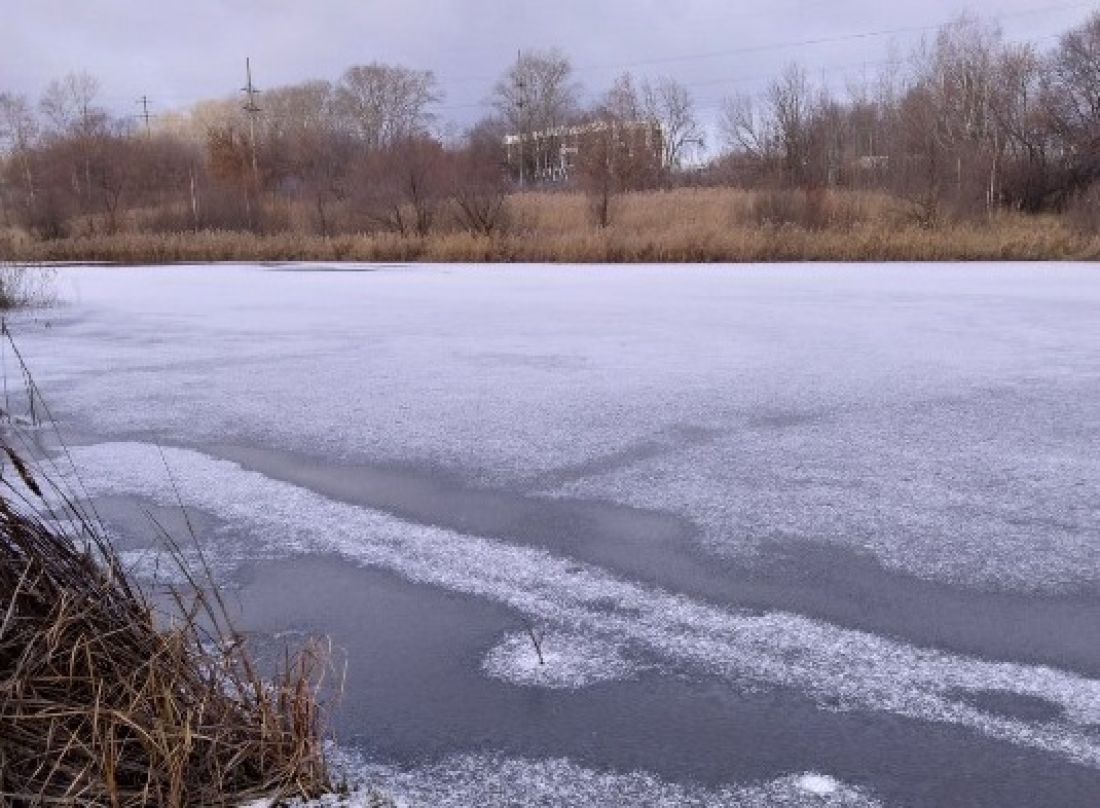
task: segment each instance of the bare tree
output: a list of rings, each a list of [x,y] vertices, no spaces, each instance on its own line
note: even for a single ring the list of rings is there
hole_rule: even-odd
[[[805,70],[796,64],[791,64],[780,78],[771,84],[766,93],[772,131],[779,146],[783,180],[789,184],[802,185],[807,183],[809,163],[809,134],[812,111],[812,92]]]
[[[545,51],[535,51],[522,54],[511,68],[494,88],[493,105],[515,131],[552,128],[564,124],[577,111],[579,87],[574,79],[571,63],[560,51],[554,49]]]
[[[663,148],[659,128],[653,121],[624,121],[605,113],[586,125],[580,141],[577,166],[579,184],[587,194],[593,222],[602,229],[612,224],[614,199],[624,192],[653,186],[662,172]]]
[[[924,227],[933,227],[940,219],[941,193],[945,166],[949,161],[949,156],[937,132],[938,110],[934,95],[926,88],[917,87],[906,94],[900,105],[899,118],[897,165],[891,176],[894,192],[913,203],[917,222]]]
[[[60,135],[77,133],[88,136],[107,119],[105,112],[94,104],[100,89],[99,81],[85,72],[68,74],[62,78],[51,81],[41,99],[40,108],[49,126],[52,135]]]
[[[26,206],[33,207],[36,196],[35,182],[30,153],[38,132],[38,123],[31,105],[26,97],[0,92],[0,140],[4,145],[4,151],[17,163]]]
[[[616,79],[605,95],[600,105],[600,109],[607,114],[621,120],[633,121],[642,120],[646,113],[643,105],[642,96],[631,73],[625,72]]]
[[[252,171],[250,137],[242,126],[231,124],[212,128],[207,133],[206,151],[207,169],[216,186],[217,195],[208,200],[206,208],[208,217],[222,227],[246,227],[251,230],[257,230],[260,226],[259,189],[256,184],[256,173]]]
[[[349,195],[348,181],[355,145],[349,137],[340,131],[298,131],[288,143],[289,155],[288,173],[296,182],[298,192],[312,203],[316,226],[321,236],[328,237],[334,231],[333,208],[344,201]]]
[[[48,86],[40,102],[40,108],[48,123],[49,136],[55,139],[68,138],[75,146],[75,159],[71,176],[77,195],[86,211],[91,208],[91,151],[93,138],[104,129],[108,122],[108,115],[94,104],[99,91],[99,81],[85,72],[68,74],[63,78],[52,81]]]
[[[1077,192],[1100,180],[1100,13],[1096,13],[1084,24],[1063,37],[1050,60],[1044,87],[1044,105],[1053,135],[1058,139],[1064,158],[1063,180],[1064,196]]]
[[[442,98],[433,72],[374,63],[369,65],[352,67],[344,73],[336,89],[335,107],[343,124],[363,141],[369,149],[377,149],[426,132],[434,117],[428,108]]]
[[[335,90],[332,84],[326,81],[310,81],[304,83],[276,88],[266,91],[263,97],[263,113],[262,121],[268,137],[290,137],[327,131],[335,128]]]
[[[662,134],[663,150],[662,159],[664,170],[671,171],[681,168],[684,160],[695,149],[701,149],[703,145],[703,132],[696,117],[694,101],[689,90],[683,85],[669,77],[662,77],[651,83],[647,81],[643,86],[645,118],[658,122]]]
[[[431,232],[446,195],[448,166],[447,156],[439,142],[431,138],[421,136],[408,138],[385,149],[371,153],[367,157],[361,182],[357,183],[359,191],[357,201],[373,224],[403,236],[426,236]]]
[[[934,109],[933,131],[944,159],[940,170],[945,172],[941,182],[944,190],[950,188],[956,209],[969,209],[982,201],[990,207],[989,178],[996,165],[996,153],[1001,146],[993,112],[996,62],[1002,39],[998,28],[965,15],[940,29],[931,45],[917,54],[917,85]]]
[[[729,150],[746,154],[762,162],[766,162],[774,156],[775,146],[773,134],[753,98],[745,93],[724,98],[721,109],[720,126]]]
[[[138,153],[143,144],[133,139],[123,123],[116,122],[112,130],[98,133],[92,142],[89,162],[92,199],[95,211],[102,216],[103,231],[111,235],[119,230],[123,196],[135,182],[135,175],[139,164]]]
[[[505,166],[506,160],[497,128],[490,122],[474,128],[467,136],[466,143],[454,156],[455,162],[454,184],[452,193],[459,221],[468,231],[480,236],[490,237],[502,230],[507,224],[507,187]]]
[[[579,87],[573,77],[572,67],[568,59],[558,50],[525,52],[498,82],[493,90],[492,103],[519,140],[518,160],[521,180],[528,172],[528,166],[549,165],[557,157],[552,151],[558,147],[554,138],[534,136],[539,133],[546,133],[566,124],[577,112]]]
[[[804,70],[792,63],[782,76],[768,87],[759,103],[749,96],[741,95],[728,98],[723,103],[721,125],[729,148],[753,159],[766,174],[774,172],[777,179],[786,184],[803,185],[809,181],[811,123],[814,111],[812,91]]]
[[[1001,149],[999,164],[994,164],[991,174],[990,195],[995,200],[1001,199],[1030,212],[1038,211],[1045,205],[1053,183],[1053,146],[1042,103],[1043,61],[1030,45],[1009,46],[1000,56],[996,72],[996,85],[992,94],[991,107],[996,123]]]

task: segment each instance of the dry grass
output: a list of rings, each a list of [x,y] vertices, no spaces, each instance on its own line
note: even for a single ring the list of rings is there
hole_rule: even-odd
[[[13,260],[13,256],[17,253],[27,252],[32,243],[29,237],[12,229],[0,229],[0,311],[38,305],[47,305],[53,301],[53,271],[48,268],[30,265],[26,262]]]
[[[447,221],[426,239],[382,233],[356,233],[323,238],[298,229],[269,235],[222,231],[175,233],[132,232],[116,235],[41,242],[20,241],[18,249],[23,258],[47,261],[104,261],[124,263],[315,260],[479,262],[742,262],[805,261],[1100,260],[1100,234],[1059,217],[1003,213],[976,221],[923,226],[910,204],[879,193],[845,192],[755,192],[726,189],[683,189],[629,194],[614,199],[610,226],[600,230],[591,224],[587,199],[577,193],[530,193],[509,198],[508,231],[489,238],[476,236]]]
[[[165,623],[128,579],[108,543],[85,523],[79,537],[66,535],[16,506],[12,486],[0,500],[0,601],[6,609],[0,629],[0,805],[180,806],[233,804],[245,799],[274,795],[312,797],[329,789],[314,685],[325,660],[314,648],[298,656],[275,683],[262,680],[235,636],[216,629],[215,610],[199,595],[190,604],[179,594],[174,615]],[[6,448],[13,468],[26,467],[16,454]],[[28,491],[39,484],[24,472]]]
[[[0,311],[26,307],[47,305],[54,301],[53,278],[53,270],[47,267],[31,266],[21,262],[5,261],[0,260]]]
[[[324,754],[320,687],[328,668],[327,648],[318,643],[286,658],[274,676],[262,677],[243,639],[233,630],[218,593],[183,563],[183,553],[165,532],[163,539],[188,584],[171,590],[165,604],[157,608],[131,580],[95,517],[63,488],[26,461],[10,444],[21,434],[8,427],[0,444],[0,705],[0,807],[60,806],[230,806],[261,797],[310,798],[332,790]]]

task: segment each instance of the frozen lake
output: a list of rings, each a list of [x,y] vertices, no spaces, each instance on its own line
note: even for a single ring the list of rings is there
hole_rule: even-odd
[[[262,637],[289,631],[329,633],[349,657],[348,691],[336,722],[341,744],[366,776],[416,805],[524,804],[609,805],[1096,806],[1100,784],[1100,276],[1096,265],[661,267],[290,267],[62,268],[57,278],[63,306],[13,323],[18,342],[69,437],[84,485],[136,560],[149,543],[140,508],[171,508],[175,498],[157,443],[248,626]],[[546,665],[539,665],[523,630],[531,623],[545,632]]]

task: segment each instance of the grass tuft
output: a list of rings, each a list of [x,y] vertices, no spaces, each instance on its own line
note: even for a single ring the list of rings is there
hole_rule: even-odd
[[[189,584],[171,591],[166,605],[156,607],[130,578],[96,519],[12,447],[4,444],[0,492],[0,806],[82,805],[118,808],[232,805],[259,798],[312,798],[332,790],[323,745],[323,715],[318,694],[330,665],[327,646],[316,642],[289,656],[274,677],[262,677],[243,638],[234,631],[219,597],[184,566],[180,549],[165,536]]]

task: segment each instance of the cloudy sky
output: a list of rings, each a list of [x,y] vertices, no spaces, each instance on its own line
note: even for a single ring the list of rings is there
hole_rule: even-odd
[[[335,79],[349,65],[381,61],[435,70],[447,95],[438,111],[441,118],[465,125],[481,115],[492,83],[520,50],[556,45],[571,57],[588,95],[595,96],[626,68],[640,75],[671,75],[691,87],[704,118],[725,94],[755,90],[790,61],[799,60],[813,76],[843,87],[846,80],[875,70],[892,52],[907,53],[929,29],[967,10],[998,21],[1008,38],[1050,46],[1056,35],[1100,9],[1100,4],[1049,0],[906,0],[775,0],[760,2],[713,0],[275,0],[0,0],[5,35],[0,46],[0,89],[37,95],[52,77],[83,69],[102,80],[102,102],[118,115],[134,113],[138,96],[149,95],[155,112],[184,106],[196,100],[235,93],[243,82],[244,56],[251,55],[257,86],[270,87],[310,78]]]

